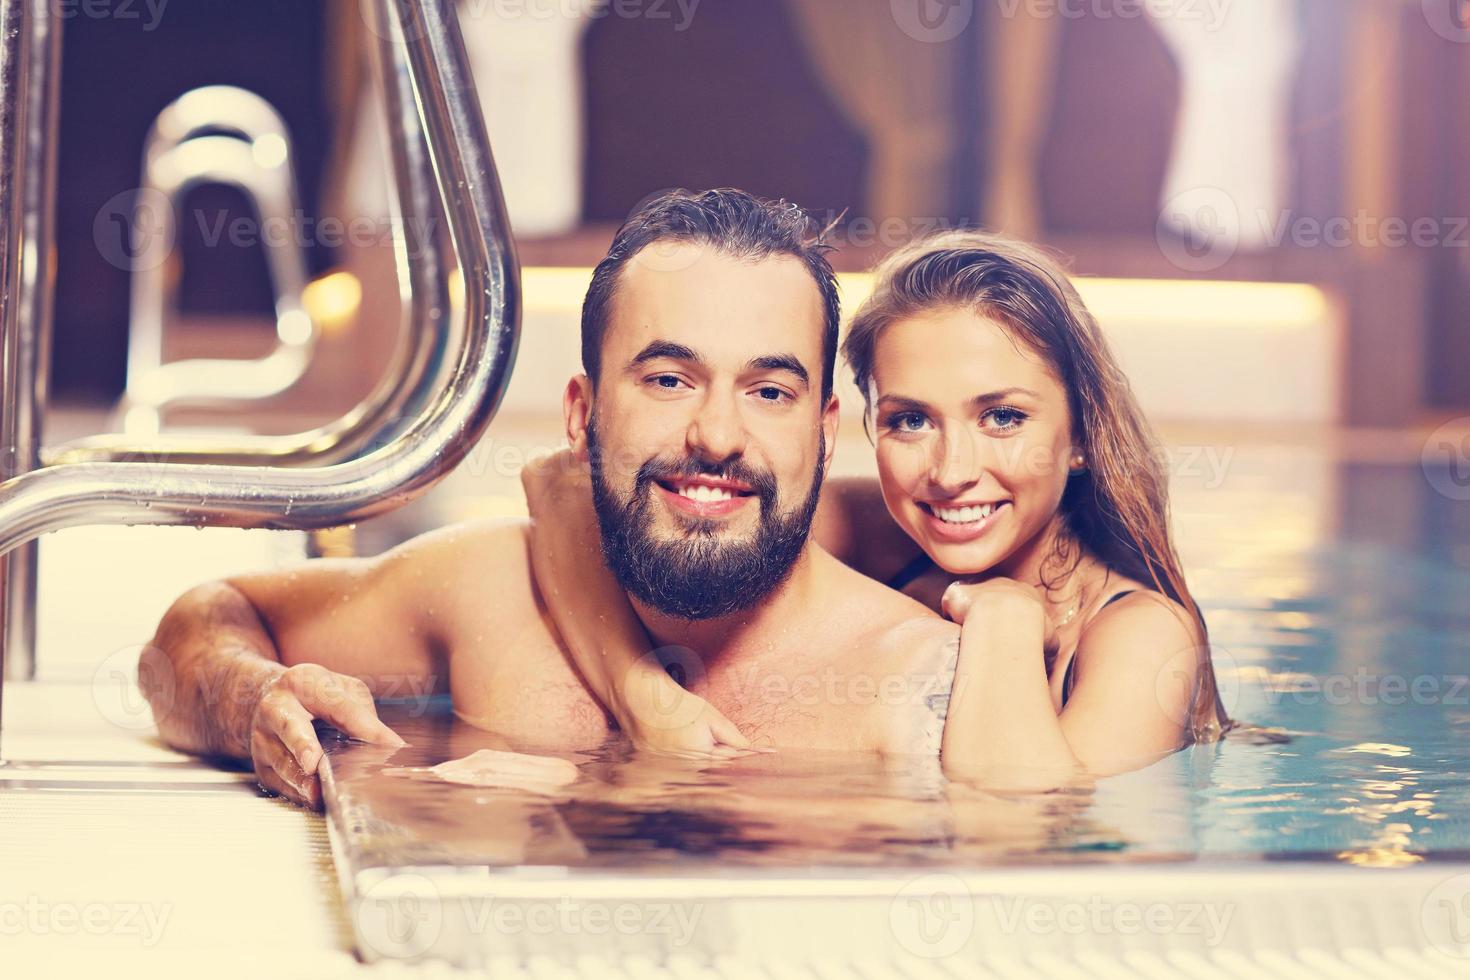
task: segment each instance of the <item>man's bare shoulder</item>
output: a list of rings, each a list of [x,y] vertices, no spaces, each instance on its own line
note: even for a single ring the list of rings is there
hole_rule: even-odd
[[[462,522],[422,534],[383,555],[381,561],[396,581],[408,583],[433,616],[444,618],[444,626],[452,628],[452,624],[481,623],[489,607],[500,619],[537,615],[538,600],[534,587],[528,551],[528,520],[496,518]]]
[[[838,568],[833,574],[833,587],[841,590],[848,607],[862,610],[862,615],[848,620],[863,634],[858,638],[863,646],[886,663],[927,670],[941,661],[943,652],[959,636],[959,627],[939,616],[923,604],[837,562]]]

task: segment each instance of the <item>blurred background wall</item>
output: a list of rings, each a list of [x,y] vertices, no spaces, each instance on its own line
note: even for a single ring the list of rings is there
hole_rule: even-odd
[[[858,271],[913,234],[975,223],[1039,240],[1068,254],[1077,274],[1140,279],[1312,284],[1328,297],[1342,333],[1312,367],[1336,376],[1341,420],[1360,425],[1406,425],[1462,413],[1470,403],[1470,178],[1461,162],[1470,158],[1470,18],[1459,0],[659,0],[464,0],[464,28],[478,62],[502,70],[485,107],[500,150],[534,148],[553,121],[569,132],[573,179],[555,191],[572,204],[565,227],[534,227],[521,248],[527,265],[586,266],[598,260],[618,220],[659,188],[729,185],[795,200],[836,225],[839,268]],[[393,296],[382,260],[313,232],[313,221],[368,208],[352,192],[364,151],[363,5],[357,0],[172,0],[159,9],[118,3],[76,8],[66,21],[55,390],[59,397],[110,404],[122,389],[129,273],[108,262],[97,241],[138,183],[142,139],[154,115],[176,95],[201,84],[234,83],[263,95],[283,114],[294,136],[310,270],[357,269],[365,296]],[[269,334],[270,298],[259,248],[207,240],[218,215],[250,214],[241,197],[206,187],[191,195],[180,239],[181,313],[194,318],[194,345],[249,352]],[[392,326],[367,324],[380,305],[365,301],[349,334],[324,348],[323,383],[303,403],[317,406],[328,389],[349,404],[371,384],[391,342]],[[570,114],[510,119],[518,105],[565,84]],[[1187,348],[1189,326],[1149,335]],[[548,52],[517,67],[514,55],[539,43]],[[571,52],[567,68],[547,69],[555,47]],[[574,23],[556,40],[542,36],[558,22]]]

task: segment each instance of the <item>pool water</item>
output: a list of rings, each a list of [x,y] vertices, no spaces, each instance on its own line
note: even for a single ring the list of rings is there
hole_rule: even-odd
[[[350,835],[354,867],[440,864],[689,870],[741,867],[828,867],[1297,860],[1386,868],[1470,856],[1470,503],[1445,492],[1445,477],[1417,463],[1347,463],[1323,451],[1260,447],[1232,450],[1227,466],[1175,476],[1175,514],[1190,579],[1210,625],[1223,699],[1232,716],[1247,726],[1219,743],[1193,746],[1141,771],[1102,780],[1090,790],[1004,797],[943,778],[934,758],[892,760],[793,750],[732,760],[689,760],[635,753],[623,743],[565,757],[577,766],[577,779],[566,786],[469,786],[444,781],[429,768],[485,748],[530,751],[459,722],[444,699],[381,705],[384,719],[410,742],[396,752],[335,739],[329,746],[328,802]]]

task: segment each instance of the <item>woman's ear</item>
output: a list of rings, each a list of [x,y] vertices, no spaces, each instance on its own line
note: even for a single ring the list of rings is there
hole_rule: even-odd
[[[1084,449],[1079,446],[1074,446],[1069,453],[1068,464],[1068,476],[1074,476],[1081,475],[1087,471],[1087,461]]]
[[[584,459],[587,454],[587,442],[586,433],[591,420],[593,393],[591,381],[585,374],[579,374],[570,379],[564,392],[563,401],[566,434],[572,451]]]

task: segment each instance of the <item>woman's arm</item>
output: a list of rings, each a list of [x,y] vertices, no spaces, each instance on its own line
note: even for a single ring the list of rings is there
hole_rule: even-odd
[[[877,480],[869,478],[843,478],[826,481],[812,528],[812,536],[816,543],[848,566],[880,582],[888,582],[920,554],[919,548],[897,524],[888,512]]]
[[[721,745],[747,749],[751,743],[717,710],[673,680],[651,652],[652,645],[623,590],[604,563],[586,460],[569,449],[527,465],[521,475],[531,516],[530,549],[534,576],[553,621],[572,658],[592,692],[613,714],[623,731],[640,747],[671,751],[709,751]]]
[[[1089,776],[1108,775],[1140,768],[1180,748],[1189,713],[1190,669],[1199,645],[1166,599],[1147,592],[1120,601],[1098,616],[1084,632],[1074,657],[1079,665],[1072,694],[1060,715],[1054,708],[1043,652],[1049,628],[1043,604],[1032,587],[998,578],[977,585],[955,584],[945,598],[946,613],[963,624],[960,656],[943,739],[943,759],[946,770],[995,789],[1035,790],[1055,788]]]

